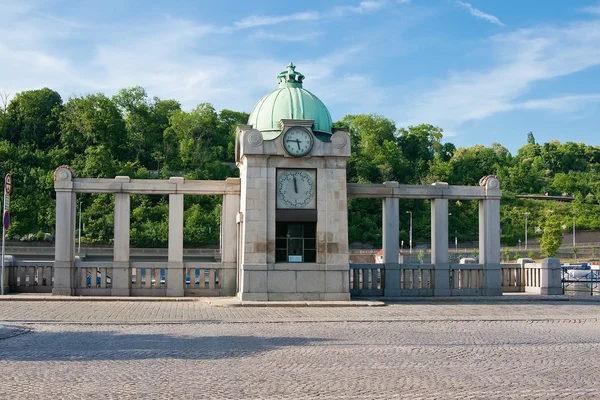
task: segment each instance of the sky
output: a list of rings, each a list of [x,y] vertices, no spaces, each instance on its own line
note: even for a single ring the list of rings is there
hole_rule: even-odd
[[[276,77],[291,60],[306,77],[303,85],[326,104],[335,122],[348,114],[374,113],[393,120],[398,128],[427,122],[444,129],[444,139],[460,147],[499,142],[515,154],[532,131],[538,143],[552,140],[581,142],[600,146],[600,0],[579,0],[367,0],[363,1],[313,0],[300,1],[112,0],[0,0],[0,90],[13,94],[21,91],[48,87],[59,92],[63,98],[101,92],[111,96],[124,87],[143,86],[150,96],[178,100],[186,111],[205,101],[213,104],[215,108],[249,112],[262,96],[278,87]]]

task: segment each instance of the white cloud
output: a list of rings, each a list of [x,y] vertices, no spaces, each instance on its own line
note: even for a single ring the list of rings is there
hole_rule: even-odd
[[[585,7],[580,9],[581,12],[587,13],[600,15],[600,5],[595,5],[597,6],[591,6]]]
[[[357,13],[362,14],[376,11],[381,9],[388,5],[388,0],[380,0],[378,1],[370,0],[361,2],[356,6],[342,6],[334,8],[329,14],[336,16],[340,16],[349,13]]]
[[[239,21],[234,22],[233,29],[244,29],[276,25],[294,21],[315,21],[327,18],[338,18],[351,13],[364,14],[374,12],[384,8],[389,4],[389,0],[364,0],[357,5],[339,6],[324,12],[310,11],[299,12],[286,15],[254,15],[246,17]],[[401,0],[400,3],[406,3],[411,0]]]
[[[549,110],[557,112],[568,112],[573,111],[588,103],[600,102],[600,94],[589,94],[585,95],[568,95],[543,99],[537,99],[529,100],[514,104],[514,108],[520,109],[539,110]]]
[[[314,11],[308,11],[304,12],[301,12],[288,15],[274,16],[250,16],[234,23],[234,28],[242,29],[273,25],[293,21],[312,21],[321,19],[321,14]]]
[[[485,20],[491,23],[503,26],[505,25],[496,17],[492,15],[485,13],[474,7],[469,3],[464,2],[460,1],[455,2],[465,9],[469,11],[469,13],[477,18]]]
[[[251,38],[255,39],[266,40],[278,41],[289,42],[301,42],[313,39],[322,35],[324,32],[314,31],[303,34],[295,35],[284,33],[285,34],[267,32],[265,31],[259,31],[251,35]]]
[[[557,28],[545,27],[522,30],[495,36],[488,42],[495,59],[499,61],[496,66],[484,71],[468,70],[453,73],[447,79],[439,81],[436,88],[423,91],[394,112],[404,125],[430,121],[449,130],[456,130],[465,122],[484,119],[496,114],[516,109],[572,110],[598,99],[596,95],[576,95],[534,100],[523,100],[524,96],[529,94],[537,83],[576,73],[600,64],[600,21],[580,22]]]

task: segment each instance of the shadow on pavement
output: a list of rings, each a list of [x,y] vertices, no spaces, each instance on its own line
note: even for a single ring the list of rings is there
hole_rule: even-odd
[[[281,348],[295,346],[307,346],[326,341],[328,339],[314,338],[287,337],[235,336],[205,336],[191,337],[162,334],[125,334],[114,331],[104,331],[52,332],[34,331],[30,334],[2,341],[3,345],[0,349],[0,360],[11,361],[84,361],[157,359],[206,360],[247,357]]]

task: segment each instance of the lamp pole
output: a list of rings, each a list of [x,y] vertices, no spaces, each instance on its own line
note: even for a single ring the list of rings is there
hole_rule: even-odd
[[[79,205],[79,215],[78,234],[78,248],[77,252],[79,255],[80,251],[81,241],[82,219],[82,203],[80,200]]]
[[[523,214],[525,218],[525,250],[527,250],[528,240],[528,216],[531,214],[528,212],[526,212]]]
[[[412,211],[406,211],[406,213],[410,214],[409,234],[409,245],[411,255],[412,253],[412,244],[413,246],[412,237],[413,225],[413,221],[412,219],[413,215]]]

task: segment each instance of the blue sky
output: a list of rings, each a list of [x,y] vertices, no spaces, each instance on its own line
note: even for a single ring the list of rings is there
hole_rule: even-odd
[[[554,139],[600,145],[600,2],[573,0],[479,0],[459,1],[452,0],[278,1],[80,0],[50,0],[42,1],[0,0],[0,89],[12,93],[46,86],[58,91],[64,98],[101,91],[111,96],[123,87],[143,86],[151,96],[178,99],[187,110],[204,101],[217,107],[249,112],[260,97],[278,86],[275,77],[292,60],[306,77],[304,86],[323,100],[335,120],[354,113],[378,113],[395,121],[398,127],[423,123],[436,124],[445,130],[445,139],[460,147],[499,142],[514,152],[526,142],[527,133],[532,130],[539,143]]]

